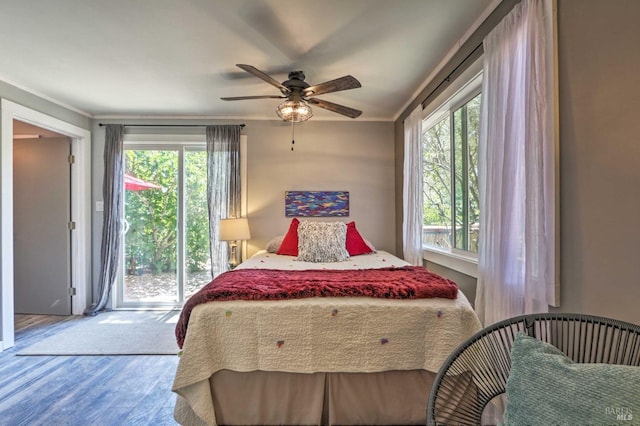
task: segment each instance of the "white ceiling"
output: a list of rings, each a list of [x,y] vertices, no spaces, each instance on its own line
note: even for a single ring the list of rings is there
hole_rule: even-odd
[[[272,76],[277,81],[286,81],[288,70],[303,69],[308,83],[315,84],[350,74],[361,82],[362,88],[318,96],[325,100],[362,110],[361,120],[393,120],[399,115],[437,66],[478,20],[501,0],[77,0],[0,0],[0,79],[96,118],[134,116],[201,117],[251,119],[277,119],[274,110],[279,101],[274,99],[227,102],[219,100],[221,96],[280,95],[276,88],[234,66],[238,63],[250,64]],[[314,119],[344,119],[339,115],[314,107]]]

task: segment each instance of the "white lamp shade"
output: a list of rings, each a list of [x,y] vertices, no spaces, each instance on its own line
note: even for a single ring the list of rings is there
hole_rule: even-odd
[[[250,239],[250,232],[247,218],[230,218],[228,219],[222,219],[219,224],[219,240],[224,241],[246,240]]]

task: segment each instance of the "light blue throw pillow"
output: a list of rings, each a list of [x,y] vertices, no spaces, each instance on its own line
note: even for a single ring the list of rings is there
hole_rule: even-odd
[[[640,367],[604,364],[583,364],[575,363],[554,346],[520,333],[515,339],[511,353],[512,365],[506,388],[507,402],[503,423],[505,425],[625,425],[640,424]]]

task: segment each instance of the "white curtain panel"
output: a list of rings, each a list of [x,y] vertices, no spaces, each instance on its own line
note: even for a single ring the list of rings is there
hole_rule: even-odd
[[[506,318],[522,314],[548,311],[548,304],[553,303],[555,268],[555,220],[552,59],[549,38],[552,33],[545,17],[550,11],[550,0],[522,0],[484,40],[484,58],[479,165],[480,207],[481,212],[477,294],[475,303],[476,311],[485,326]]]
[[[422,106],[420,105],[404,120],[404,165],[403,188],[403,254],[404,260],[413,265],[422,265],[422,239],[423,217],[423,160],[422,137]]]

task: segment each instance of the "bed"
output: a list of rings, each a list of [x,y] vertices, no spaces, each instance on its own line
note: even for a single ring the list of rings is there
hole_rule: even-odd
[[[295,424],[424,424],[428,394],[435,374],[444,360],[459,344],[480,329],[480,323],[464,294],[458,290],[455,298],[408,298],[315,296],[272,300],[217,300],[190,307],[187,316],[184,308],[180,319],[188,318],[186,333],[179,333],[180,323],[176,329],[182,351],[172,390],[177,394],[174,417],[182,425]],[[261,251],[227,274],[239,276],[266,271],[287,271],[292,275],[324,270],[327,274],[358,274],[415,268],[384,250],[350,257],[343,261],[307,262],[293,256]]]

